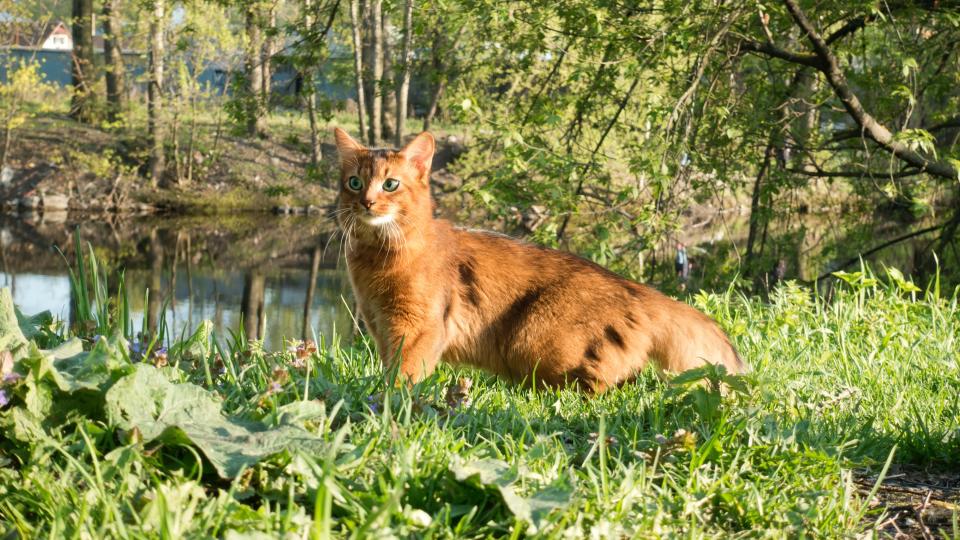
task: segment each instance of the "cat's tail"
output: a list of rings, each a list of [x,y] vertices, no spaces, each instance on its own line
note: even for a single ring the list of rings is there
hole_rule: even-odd
[[[689,305],[679,302],[671,309],[667,310],[658,327],[657,335],[650,355],[664,371],[677,373],[702,366],[706,363],[724,365],[728,373],[740,374],[750,370],[740,356],[729,338],[716,321]]]

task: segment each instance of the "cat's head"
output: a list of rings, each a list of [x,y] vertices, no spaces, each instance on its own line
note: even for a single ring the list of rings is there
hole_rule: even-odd
[[[369,149],[352,138],[340,128],[335,128],[334,132],[340,160],[339,197],[337,220],[344,229],[361,236],[376,236],[396,233],[412,227],[418,227],[418,220],[431,219],[432,211],[429,183],[430,168],[435,148],[434,136],[424,131],[401,150]]]

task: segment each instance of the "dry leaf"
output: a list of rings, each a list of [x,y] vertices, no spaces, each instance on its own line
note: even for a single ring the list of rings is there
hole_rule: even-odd
[[[0,354],[0,378],[2,378],[11,373],[12,373],[13,369],[14,360],[12,355],[9,350],[3,350]]]
[[[451,409],[455,409],[461,407],[469,407],[472,402],[469,392],[472,387],[472,379],[466,377],[462,377],[452,384],[448,386],[445,399],[447,406]]]

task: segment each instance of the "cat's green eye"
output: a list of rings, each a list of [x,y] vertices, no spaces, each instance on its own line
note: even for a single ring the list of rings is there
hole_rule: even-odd
[[[356,191],[360,191],[363,186],[363,182],[356,176],[351,176],[348,180],[348,186],[351,190]]]
[[[400,184],[399,180],[392,178],[388,178],[382,185],[383,190],[387,192],[393,192],[398,188]]]

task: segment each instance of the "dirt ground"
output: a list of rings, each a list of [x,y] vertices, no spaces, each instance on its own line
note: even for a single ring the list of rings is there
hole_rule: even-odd
[[[865,518],[864,524],[867,529],[863,537],[869,537],[874,534],[882,538],[905,539],[929,539],[952,538],[960,529],[958,522],[960,518],[960,472],[939,472],[911,467],[893,465],[881,483],[870,505],[877,509]],[[863,496],[867,496],[877,483],[877,476],[861,475],[854,479]]]

